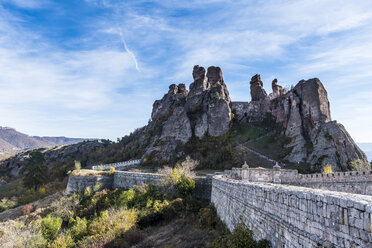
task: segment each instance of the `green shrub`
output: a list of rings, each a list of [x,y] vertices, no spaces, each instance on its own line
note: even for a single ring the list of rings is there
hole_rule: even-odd
[[[103,188],[103,184],[102,183],[98,183],[98,182],[94,185],[93,190],[94,191],[96,192],[99,191]]]
[[[102,211],[99,217],[94,218],[90,225],[89,226],[89,234],[93,236],[98,235],[98,236],[104,234],[107,230],[107,224],[109,223],[105,223],[108,218],[108,211],[106,210],[107,211]]]
[[[200,209],[199,215],[199,219],[202,226],[205,228],[211,229],[215,229],[217,226],[218,225],[222,225],[220,220],[213,205],[208,206],[208,207]]]
[[[133,189],[129,189],[131,190],[124,191],[120,194],[119,199],[118,201],[120,205],[124,206],[128,206],[128,204],[132,202],[135,196],[135,191]]]
[[[18,204],[14,201],[10,200],[9,199],[5,197],[6,198],[3,198],[0,202],[0,212],[2,212],[11,208],[15,207]]]
[[[195,188],[195,182],[193,178],[196,176],[194,170],[200,162],[193,160],[189,157],[187,157],[186,160],[176,165],[175,168],[165,167],[159,172],[165,175],[165,177],[163,180],[163,186],[166,193],[172,194],[176,194],[182,197],[186,197],[192,193]]]
[[[69,221],[69,219],[73,217],[79,206],[79,195],[76,193],[72,194],[74,195],[68,197],[64,196],[53,202],[52,207],[55,216],[57,216],[63,219],[63,221]]]
[[[112,209],[101,212],[100,216],[94,218],[88,227],[88,232],[89,236],[86,236],[83,240],[79,242],[79,247],[92,247],[92,244],[96,245],[106,243],[112,241],[116,237],[122,236],[125,232],[134,227],[137,221],[137,212],[134,210],[129,210],[122,208],[117,209]]]
[[[56,238],[59,231],[61,227],[62,223],[62,219],[58,217],[53,217],[50,215],[49,215],[41,220],[41,230],[44,238],[50,241],[52,241]]]
[[[195,180],[192,179],[187,177],[184,175],[183,174],[176,184],[176,188],[178,192],[178,195],[182,197],[186,197],[190,195],[191,195],[195,188]]]
[[[48,245],[48,248],[71,248],[75,247],[75,243],[70,233],[69,232],[65,232],[58,235],[53,242]]]
[[[72,218],[70,219],[69,224],[69,228],[72,236],[75,240],[79,240],[84,236],[86,235],[87,231],[88,222],[87,222],[86,218],[82,218],[76,217],[76,219]]]
[[[249,230],[243,222],[240,222],[234,230],[232,234],[228,243],[228,246],[232,248],[240,248],[255,247],[256,243],[253,238],[253,234],[251,230]]]
[[[270,242],[266,240],[255,241],[253,238],[253,234],[251,230],[249,230],[243,222],[240,222],[235,228],[233,232],[234,233],[229,233],[218,238],[213,242],[212,247],[217,248],[270,248],[271,246]]]

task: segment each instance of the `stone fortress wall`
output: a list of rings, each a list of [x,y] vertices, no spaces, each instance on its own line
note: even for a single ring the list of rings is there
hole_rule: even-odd
[[[92,190],[97,184],[101,184],[101,188],[112,188],[113,180],[113,176],[111,176],[106,173],[97,173],[89,175],[71,174],[69,177],[67,185],[65,192],[68,194],[79,191],[84,191],[89,186]]]
[[[128,171],[115,171],[113,176],[106,173],[101,173],[85,175],[84,174],[70,175],[66,190],[67,195],[77,191],[81,191],[88,187],[92,189],[96,186],[98,182],[101,186],[101,188],[106,188],[113,189],[118,188],[129,189],[136,185],[149,184],[162,185],[162,183],[165,175],[152,173],[126,172]],[[211,195],[212,179],[212,175],[204,177],[200,176],[195,178],[195,186],[194,195],[198,198],[205,199],[209,200]]]
[[[372,171],[344,172],[339,172],[328,174],[319,174],[303,175],[294,170],[284,170],[277,167],[273,169],[255,168],[245,166],[203,177],[197,177],[195,195],[197,197],[210,200],[214,205],[220,218],[231,231],[242,220],[254,233],[255,239],[269,239],[275,247],[372,247],[372,194],[370,188],[372,184]],[[123,171],[115,171],[114,176],[109,176],[108,172],[96,172],[98,175],[70,175],[66,192],[71,193],[89,186],[93,188],[97,182],[108,188],[123,188],[127,189],[143,183],[160,184],[165,175],[150,173],[143,173]],[[350,193],[334,191],[350,191]]]
[[[372,197],[372,171],[350,171],[348,172],[338,172],[326,174],[320,174],[322,173],[304,175],[300,174],[295,178],[297,179],[290,184],[295,185],[306,187],[321,189],[358,194],[371,195]]]
[[[371,223],[372,205],[372,196],[369,196],[328,191],[295,186],[239,180],[229,178],[222,175],[213,176],[211,201],[216,208],[218,215],[231,231],[241,220],[253,231],[255,239],[269,239],[274,247],[321,247],[354,247],[372,247]]]
[[[277,183],[294,185],[312,188],[329,190],[334,191],[358,194],[372,195],[372,171],[359,171],[339,172],[324,174],[320,173],[312,174],[299,174],[297,170],[289,170],[283,169],[269,170],[261,168],[234,168],[231,170],[226,170],[223,174],[227,177],[254,182],[260,182]]]
[[[110,170],[111,167],[115,168],[115,170],[122,170],[127,169],[133,166],[139,165],[141,163],[141,159],[137,159],[139,160],[131,160],[122,162],[112,163],[109,164],[92,166],[92,169],[97,171],[103,169],[101,170],[106,171]]]

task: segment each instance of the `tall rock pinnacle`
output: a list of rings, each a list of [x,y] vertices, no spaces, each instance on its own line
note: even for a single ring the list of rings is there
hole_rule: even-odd
[[[267,97],[267,93],[266,92],[263,88],[263,84],[262,82],[259,74],[257,74],[251,78],[250,85],[251,95],[252,101],[258,101],[263,100]]]
[[[224,82],[221,69],[213,66],[209,67],[206,76],[204,67],[196,65],[193,70],[193,74],[194,81],[190,86],[190,91],[188,92],[183,84],[176,85],[174,84],[170,85],[168,93],[160,100],[155,101],[153,105],[152,118],[153,122],[162,125],[162,131],[160,138],[162,146],[152,146],[149,152],[156,151],[160,152],[162,157],[167,156],[166,153],[171,154],[179,144],[183,144],[189,140],[193,135],[200,138],[204,137],[207,134],[211,136],[218,136],[225,133],[229,130],[231,122],[231,110],[230,106],[231,102],[227,88]]]

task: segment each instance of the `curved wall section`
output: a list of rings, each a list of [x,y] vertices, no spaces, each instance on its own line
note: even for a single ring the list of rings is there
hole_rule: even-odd
[[[317,247],[321,246],[328,247],[372,247],[372,226],[371,222],[372,204],[372,197],[370,196],[352,194],[278,184],[245,182],[240,180],[229,179],[223,176],[214,176],[212,182],[212,189],[211,202],[215,205],[218,215],[231,231],[241,220],[253,231],[255,239],[268,239],[274,247]]]

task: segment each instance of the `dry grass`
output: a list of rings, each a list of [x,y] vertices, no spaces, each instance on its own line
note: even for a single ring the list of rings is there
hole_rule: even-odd
[[[78,176],[88,176],[93,175],[91,176],[96,176],[103,175],[101,176],[108,175],[109,175],[109,171],[100,171],[85,169],[83,169],[78,172],[72,172],[73,175]]]

